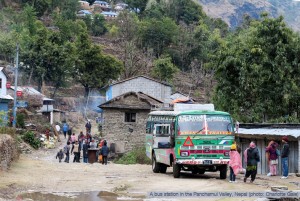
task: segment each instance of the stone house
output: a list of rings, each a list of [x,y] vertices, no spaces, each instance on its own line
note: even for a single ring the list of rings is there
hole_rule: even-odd
[[[115,153],[123,153],[128,151],[132,149],[136,146],[144,146],[145,138],[145,132],[146,126],[147,116],[150,111],[160,107],[163,105],[163,102],[151,96],[141,92],[127,92],[112,99],[104,103],[99,106],[103,111],[103,118],[102,131],[103,137],[107,140],[110,145],[115,145]]]
[[[170,103],[171,91],[171,85],[167,84],[168,83],[158,81],[154,79],[144,76],[137,76],[117,82],[116,82],[106,87],[106,101],[108,101],[116,97],[128,92],[141,92],[150,96],[156,99],[165,103]]]
[[[248,148],[251,141],[254,141],[260,153],[260,157],[261,161],[258,164],[258,168],[257,170],[259,174],[266,174],[269,172],[268,163],[266,156],[265,148],[267,147],[269,142],[272,140],[276,141],[279,145],[278,149],[281,150],[282,146],[281,140],[283,136],[288,136],[289,142],[290,151],[289,158],[289,173],[299,173],[300,169],[300,124],[269,124],[263,123],[265,124],[239,124],[239,127],[236,133],[236,140],[241,147],[242,153]],[[278,175],[282,175],[282,168],[281,159],[279,156],[279,163],[277,167],[277,171]],[[242,161],[244,161],[243,154],[241,154],[242,158]],[[244,168],[245,166],[244,162],[243,164]]]

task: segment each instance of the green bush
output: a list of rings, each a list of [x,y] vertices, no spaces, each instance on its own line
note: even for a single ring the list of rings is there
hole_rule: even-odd
[[[146,151],[144,147],[137,147],[139,148],[135,148],[131,151],[127,153],[123,156],[115,161],[115,163],[120,164],[151,164],[151,160],[146,156]]]
[[[25,123],[24,118],[25,120],[25,115],[23,113],[19,113],[18,115],[17,113],[16,121],[17,127],[22,128],[26,127],[25,126]]]
[[[39,148],[41,144],[39,139],[36,138],[34,133],[31,131],[27,131],[22,137],[23,140],[29,144],[35,149],[38,149]]]

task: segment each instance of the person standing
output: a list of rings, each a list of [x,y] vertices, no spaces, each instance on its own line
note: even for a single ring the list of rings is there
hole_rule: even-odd
[[[88,163],[88,151],[89,145],[87,140],[85,140],[82,147],[83,153],[83,161],[84,163]]]
[[[89,147],[93,149],[97,148],[97,144],[93,138],[92,140],[89,145],[91,146]]]
[[[71,152],[71,154],[74,153],[74,155],[73,164],[76,160],[76,162],[80,163],[80,154],[79,156],[80,152],[80,144],[79,146],[77,139],[75,143],[76,144],[73,144]]]
[[[282,141],[283,145],[281,153],[282,168],[283,172],[283,177],[282,175],[281,179],[287,179],[288,177],[288,172],[289,168],[288,163],[289,163],[288,158],[290,150],[289,149],[288,138],[289,137],[285,136],[283,138],[282,136]]]
[[[63,128],[63,133],[66,140],[66,135],[69,129],[69,127],[67,123],[64,123]]]
[[[86,127],[86,131],[87,133],[91,133],[91,128],[92,126],[90,120],[88,120],[85,126]]]
[[[70,149],[70,142],[67,142],[67,143],[64,148],[64,150],[66,157],[64,162],[69,163]]]
[[[71,136],[71,143],[74,144],[75,144],[76,138],[75,134],[74,132]]]
[[[259,152],[254,142],[251,142],[249,148],[246,149],[244,153],[245,159],[247,160],[246,165],[247,163],[245,178],[244,176],[244,181],[245,183],[247,179],[250,175],[251,177],[251,181],[249,182],[253,183],[256,177],[257,171],[257,163],[261,161],[260,160]]]
[[[235,183],[236,175],[241,171],[242,167],[241,158],[239,152],[237,150],[237,146],[235,143],[231,145],[231,151],[229,153],[230,159],[229,163],[230,171],[230,181],[228,182],[232,182]]]
[[[107,148],[107,143],[108,142],[104,141],[104,144],[102,148],[101,147],[102,162],[102,166],[103,164],[107,165],[107,158],[109,151],[108,146]]]
[[[82,147],[85,137],[82,131],[81,131],[79,135],[78,136],[78,140],[81,147]]]
[[[277,152],[277,143],[273,141],[270,141],[270,142],[267,148],[266,149],[266,153],[268,161],[270,172],[266,175],[269,176],[276,176],[277,174],[278,155]]]
[[[68,126],[68,130],[67,133],[69,138],[68,138],[69,140],[72,134],[72,127]]]

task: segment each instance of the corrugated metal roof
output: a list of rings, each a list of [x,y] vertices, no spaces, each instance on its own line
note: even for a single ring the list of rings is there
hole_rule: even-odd
[[[110,104],[128,96],[133,95],[134,95],[139,98],[139,99],[148,103],[152,106],[159,105],[161,105],[163,103],[162,101],[155,98],[149,95],[145,94],[141,92],[133,92],[131,91],[118,96],[98,106],[98,107],[102,108],[106,108],[117,107],[115,106],[111,106]]]
[[[271,129],[265,128],[251,129],[239,128],[238,130],[238,134],[244,135],[242,134],[249,135],[269,135],[286,136],[292,136],[296,138],[300,137],[300,129],[295,129],[277,128],[269,128]]]
[[[112,15],[117,16],[118,14],[114,12],[107,12],[103,11],[105,12],[101,12],[101,14],[106,15]]]
[[[45,96],[42,94],[38,91],[32,87],[24,86],[20,87],[22,86],[18,86],[17,88],[17,92],[18,91],[26,92],[32,95],[38,95]],[[15,90],[15,87],[13,86],[9,87],[13,90]]]
[[[14,100],[12,99],[14,98],[9,95],[0,95],[0,99],[1,99]]]
[[[32,87],[26,86],[18,86],[17,89],[17,91],[21,91],[25,93],[25,92],[31,95],[39,95],[43,97],[43,100],[54,101],[53,99],[48,98],[43,94],[38,91]],[[13,86],[9,87],[13,90],[15,90],[15,87]]]
[[[164,85],[172,87],[171,86],[171,85],[165,82],[156,80],[152,78],[142,75],[138,76],[137,76],[129,78],[116,82],[104,87],[105,88],[106,88],[110,86],[116,85],[130,80],[136,79],[141,77],[146,79],[151,80],[155,82],[160,83]]]

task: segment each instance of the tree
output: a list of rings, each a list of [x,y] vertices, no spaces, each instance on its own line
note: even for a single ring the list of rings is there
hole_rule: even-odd
[[[9,62],[13,62],[13,59],[15,55],[15,47],[16,45],[12,34],[8,32],[1,32],[0,30],[0,59]]]
[[[165,47],[166,48],[167,47],[174,41],[175,37],[178,33],[178,28],[174,21],[172,19],[168,18],[164,18],[160,20],[154,19],[150,19],[143,22],[142,21],[140,33],[143,45],[144,45],[149,48],[152,48],[156,57],[159,57],[163,52]]]
[[[22,0],[22,3],[27,4],[33,7],[37,12],[37,16],[39,17],[43,16],[46,11],[50,8],[50,0]]]
[[[105,19],[103,15],[101,14],[97,14],[94,17],[93,21],[92,19],[92,27],[91,25],[92,35],[95,36],[100,36],[106,33],[107,31],[106,25],[105,23]]]
[[[68,79],[71,75],[71,68],[75,65],[76,55],[74,45],[63,37],[63,32],[60,32],[49,30],[39,21],[32,18],[28,18],[33,22],[27,24],[24,28],[24,33],[29,33],[28,36],[25,34],[23,34],[22,51],[21,57],[22,65],[20,66],[24,71],[27,76],[28,85],[33,80],[37,83],[39,92],[41,91],[43,83],[47,83],[53,85],[55,89],[52,95],[54,97],[57,90],[61,87],[65,86]],[[26,16],[31,16],[28,12]]]
[[[149,70],[152,65],[152,55],[148,53],[150,52],[144,51],[138,48],[138,35],[137,31],[139,26],[139,21],[136,14],[125,11],[120,13],[113,26],[118,28],[114,30],[116,31],[115,36],[117,38],[118,42],[116,45],[118,51],[120,51],[119,58],[122,62],[124,67],[124,70],[121,75],[121,78],[125,79],[142,74],[148,74]]]
[[[88,35],[86,32],[82,32],[77,39],[76,44],[78,54],[78,58],[75,65],[74,74],[76,81],[83,85],[85,89],[85,96],[89,96],[88,95],[90,88],[100,88],[104,86],[112,79],[117,79],[123,69],[122,63],[112,56],[103,54],[100,46],[91,43],[91,41],[88,37]]]
[[[154,67],[152,72],[153,76],[158,78],[159,80],[164,81],[170,82],[173,78],[175,73],[178,72],[178,68],[172,63],[171,58],[167,56],[168,57],[163,57],[155,60],[154,63]]]
[[[79,10],[80,6],[79,2],[76,0],[65,0],[63,4],[62,4],[60,9],[61,11],[62,18],[65,20],[70,20],[75,21],[76,19],[76,12]]]
[[[299,112],[297,98],[300,94],[299,86],[299,59],[297,55],[300,47],[295,45],[295,41],[299,41],[299,35],[294,34],[285,24],[282,17],[271,19],[263,13],[261,21],[252,21],[248,29],[240,30],[234,35],[228,37],[227,44],[222,47],[218,61],[217,59],[218,66],[216,74],[217,84],[214,98],[216,106],[220,109],[231,112],[235,117],[245,121],[255,122],[279,118]]]

